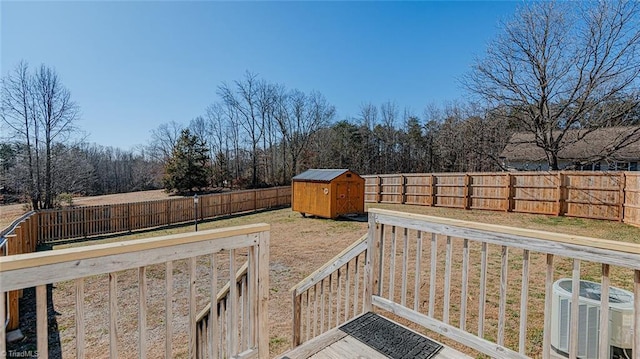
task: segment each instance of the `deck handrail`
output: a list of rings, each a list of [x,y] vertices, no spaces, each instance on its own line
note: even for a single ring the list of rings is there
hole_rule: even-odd
[[[188,277],[187,303],[189,310],[187,332],[189,356],[194,358],[197,352],[208,352],[212,358],[218,353],[211,348],[199,348],[196,341],[197,291],[196,283],[199,258],[208,259],[210,273],[208,289],[211,298],[217,298],[218,264],[227,266],[233,275],[240,268],[235,264],[236,250],[248,251],[247,277],[251,278],[249,296],[244,296],[241,303],[239,293],[231,286],[227,308],[228,316],[220,317],[215,312],[216,320],[228,329],[228,345],[224,350],[229,357],[243,354],[268,359],[268,319],[267,314],[268,286],[269,224],[257,224],[158,237],[17,255],[0,258],[0,273],[1,293],[36,286],[37,340],[39,356],[46,358],[48,351],[47,284],[73,280],[76,286],[76,333],[75,338],[78,357],[82,357],[85,351],[84,294],[84,280],[88,277],[101,274],[109,274],[109,344],[111,356],[117,356],[118,348],[117,328],[118,320],[118,272],[137,269],[139,294],[138,303],[138,357],[145,357],[147,349],[147,266],[166,264],[165,320],[160,322],[166,327],[165,351],[167,359],[172,356],[171,346],[173,313],[173,261],[186,260],[188,269],[184,275]],[[0,295],[0,320],[4,320],[4,299],[4,295]],[[250,328],[242,338],[236,329],[239,324]],[[248,307],[252,308],[240,323],[238,312]],[[6,353],[5,340],[0,340],[0,353]],[[0,339],[6,335],[4,327],[0,325]]]
[[[367,245],[366,244],[367,236],[366,234],[350,245],[344,250],[329,260],[319,268],[291,288],[290,291],[299,294],[305,291],[315,285],[328,276],[341,266],[366,250]]]

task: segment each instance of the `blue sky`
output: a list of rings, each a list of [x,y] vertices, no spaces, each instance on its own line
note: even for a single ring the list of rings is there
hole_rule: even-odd
[[[259,74],[263,79],[307,92],[317,89],[337,108],[338,119],[357,116],[362,104],[393,101],[401,108],[408,107],[419,115],[429,105],[464,99],[465,95],[457,80],[470,69],[474,56],[482,56],[488,43],[497,34],[499,21],[508,19],[518,6],[517,2],[276,2],[145,1],[129,2],[122,1],[26,2],[0,1],[1,72],[4,77],[21,60],[26,60],[33,68],[43,63],[54,68],[81,108],[82,116],[77,125],[89,134],[87,141],[126,149],[149,142],[150,130],[170,121],[186,124],[193,118],[204,113],[205,106],[217,101],[216,90],[221,83],[241,79],[247,70]]]

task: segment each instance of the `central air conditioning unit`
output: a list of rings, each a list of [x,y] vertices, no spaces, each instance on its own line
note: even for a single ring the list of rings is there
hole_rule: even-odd
[[[634,336],[633,329],[633,310],[634,298],[631,292],[610,286],[609,291],[609,359],[627,359],[632,357],[632,349]],[[601,293],[601,284],[593,282],[580,280],[579,307],[579,315],[578,324],[578,358],[589,359],[598,359],[599,344]],[[553,283],[551,343],[552,350],[563,356],[568,357],[570,332],[575,328],[571,328],[572,284],[572,278],[564,278]]]

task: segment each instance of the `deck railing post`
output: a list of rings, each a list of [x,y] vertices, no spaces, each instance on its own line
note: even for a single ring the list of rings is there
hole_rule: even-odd
[[[292,348],[294,348],[301,344],[301,331],[302,327],[301,316],[301,296],[297,294],[297,290],[295,288],[292,292],[293,300],[293,322]]]
[[[376,223],[374,214],[369,214],[369,226],[367,243],[367,247],[365,269],[365,276],[363,296],[363,312],[365,313],[372,310],[372,298],[376,284],[375,274],[377,270],[378,262],[378,251],[379,243],[378,233],[380,228]]]

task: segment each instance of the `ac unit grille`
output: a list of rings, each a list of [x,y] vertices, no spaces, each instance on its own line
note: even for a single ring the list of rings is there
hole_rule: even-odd
[[[599,309],[598,307],[585,304],[580,304],[578,310],[578,357],[588,359],[598,359],[598,347]],[[571,303],[569,299],[560,298],[560,312],[559,335],[558,351],[569,352],[568,344],[572,329],[571,326]]]
[[[583,359],[597,359],[599,354],[600,308],[600,284],[582,280],[580,284],[581,295],[577,304],[578,322],[577,327],[573,328],[571,324],[572,300],[571,289],[572,291],[571,279],[562,279],[554,283],[552,303],[551,336],[551,346],[559,354],[568,357],[570,339],[572,334],[572,330],[577,330],[577,357]],[[627,291],[618,288],[610,287],[610,292],[621,300],[609,302],[609,323],[604,324],[609,326],[609,350],[611,359],[621,359],[631,351],[633,334],[633,330],[628,323],[633,316],[633,294]]]

